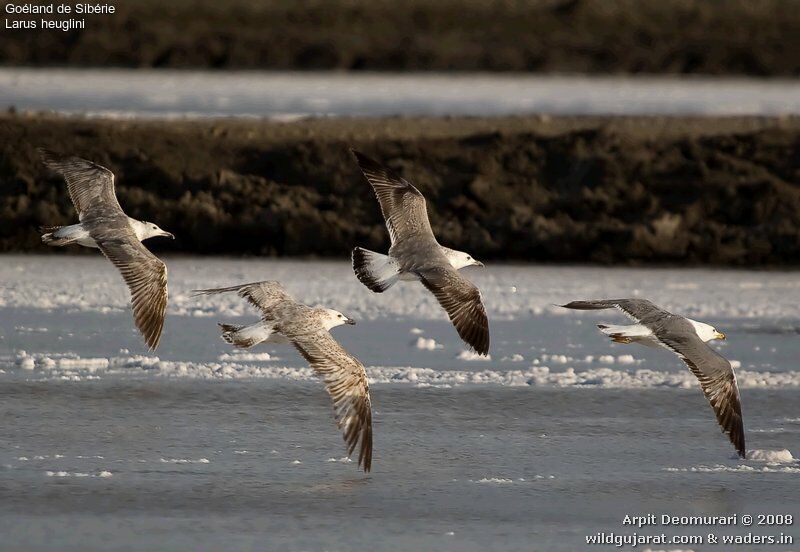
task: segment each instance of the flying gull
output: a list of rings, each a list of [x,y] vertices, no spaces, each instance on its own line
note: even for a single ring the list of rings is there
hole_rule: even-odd
[[[488,353],[490,340],[488,320],[479,289],[457,271],[467,266],[484,266],[466,253],[441,246],[436,240],[428,218],[425,199],[418,189],[388,168],[358,152],[353,151],[361,170],[375,192],[392,242],[387,256],[357,246],[352,253],[353,269],[359,280],[373,292],[381,293],[400,280],[418,280],[432,292],[449,317],[460,337],[478,353],[484,355]]]
[[[353,320],[335,310],[324,308],[312,308],[298,302],[276,281],[265,281],[223,288],[196,290],[196,295],[203,295],[234,292],[260,310],[262,316],[260,321],[246,326],[220,324],[223,340],[239,348],[249,348],[263,342],[272,343],[291,343],[309,363],[316,373],[323,378],[327,391],[333,399],[335,417],[339,428],[342,432],[350,456],[360,443],[358,461],[366,473],[370,471],[372,455],[372,417],[369,390],[365,369],[361,362],[351,355],[330,335],[329,330],[343,324],[356,324]]]
[[[725,335],[710,325],[668,312],[645,299],[612,299],[610,300],[574,301],[562,306],[570,309],[589,310],[617,308],[638,323],[631,325],[616,325],[598,324],[599,329],[615,342],[624,344],[635,343],[655,347],[665,347],[678,355],[699,380],[704,394],[714,410],[718,422],[741,457],[745,457],[745,440],[740,400],[736,377],[729,361],[705,343],[715,339],[725,339]]]
[[[167,269],[165,264],[140,243],[146,239],[158,236],[174,238],[172,234],[161,229],[157,225],[128,217],[123,211],[115,195],[114,176],[110,170],[90,161],[75,156],[61,156],[47,150],[39,149],[43,162],[47,167],[63,176],[66,181],[70,197],[78,215],[79,223],[67,226],[42,227],[42,241],[47,245],[60,247],[71,244],[97,248],[118,268],[130,290],[135,323],[150,350],[155,350],[159,343],[163,327],[167,302]]]

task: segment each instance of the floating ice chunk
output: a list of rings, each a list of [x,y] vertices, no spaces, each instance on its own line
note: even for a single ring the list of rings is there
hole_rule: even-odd
[[[424,333],[424,330],[415,327],[410,330],[410,333],[414,335],[420,335]]]
[[[55,477],[64,478],[68,477],[85,478],[108,478],[113,476],[112,472],[104,470],[94,474],[82,472],[54,471],[46,471],[45,474],[48,477]]]
[[[463,361],[491,361],[491,355],[482,356],[477,353],[473,351],[463,350],[458,354],[456,358]]]
[[[753,450],[747,451],[746,458],[748,460],[764,462],[772,464],[789,463],[793,462],[796,460],[788,449],[782,449],[780,450]]]
[[[516,353],[509,357],[507,356],[502,358],[501,361],[516,362],[521,362],[525,360],[523,355]]]
[[[619,355],[616,359],[617,363],[620,364],[634,364],[636,361],[632,355],[628,354],[624,355]]]
[[[217,357],[219,361],[243,362],[250,361],[267,361],[276,360],[267,352],[254,353],[252,352],[241,352],[235,351],[231,353],[223,353]]]
[[[730,362],[732,369],[737,369],[741,368],[741,362],[738,360],[730,360]]]
[[[303,463],[299,460],[294,460],[290,463],[293,465],[299,465]]]
[[[613,355],[601,355],[598,359],[600,363],[609,364],[613,364],[615,360]]]
[[[505,478],[492,477],[490,478],[483,478],[479,480],[474,481],[475,483],[484,484],[509,484],[514,482],[513,479]]]
[[[434,350],[442,348],[434,339],[430,338],[426,338],[419,336],[414,344],[417,349],[424,350]]]

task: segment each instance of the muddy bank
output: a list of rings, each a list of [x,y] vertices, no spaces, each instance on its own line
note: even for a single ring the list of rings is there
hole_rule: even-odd
[[[581,72],[596,73],[692,73],[770,76],[800,74],[800,11],[795,0],[763,0],[755,3],[742,0],[536,0],[523,2],[464,0],[412,0],[401,4],[388,0],[234,0],[222,3],[216,0],[130,0],[115,3],[116,14],[86,16],[85,30],[7,30],[0,34],[0,65],[63,65],[239,69],[299,69]]]
[[[178,236],[176,242],[150,242],[154,249],[219,254],[346,256],[355,244],[382,251],[388,240],[375,199],[347,150],[350,145],[386,162],[416,184],[428,198],[431,221],[442,243],[469,251],[481,259],[609,263],[681,263],[750,266],[796,265],[800,254],[800,118],[771,119],[565,118],[442,119],[329,119],[279,123],[250,120],[180,121],[110,121],[9,114],[0,117],[0,251],[42,251],[37,226],[72,223],[75,215],[60,177],[45,172],[34,149],[43,146],[88,157],[116,171],[120,202],[132,217],[155,221]]]

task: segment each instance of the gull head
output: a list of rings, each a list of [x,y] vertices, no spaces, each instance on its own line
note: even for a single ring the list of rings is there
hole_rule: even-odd
[[[687,318],[687,319],[693,326],[697,335],[702,341],[707,342],[713,340],[725,340],[726,338],[725,334],[719,331],[712,326],[704,323],[695,321]]]
[[[333,309],[321,309],[323,313],[323,324],[328,331],[334,327],[346,324],[349,325],[354,325],[357,323],[353,319],[348,317],[342,313]]]
[[[469,253],[442,247],[443,251],[451,264],[456,270],[469,266],[475,266],[484,267],[483,263],[475,259]]]
[[[151,222],[141,221],[140,224],[143,225],[143,228],[141,240],[148,239],[154,237],[168,237],[175,240],[175,236],[173,234],[162,229],[157,225]]]

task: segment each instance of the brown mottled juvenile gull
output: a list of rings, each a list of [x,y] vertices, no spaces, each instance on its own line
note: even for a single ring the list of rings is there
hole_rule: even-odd
[[[488,355],[490,340],[488,320],[479,289],[457,271],[467,266],[484,266],[466,253],[441,246],[436,240],[428,218],[425,198],[414,186],[391,170],[357,151],[353,151],[362,172],[373,188],[376,195],[392,242],[387,256],[357,246],[352,253],[353,269],[359,280],[373,292],[381,293],[400,280],[419,280],[436,298],[447,313],[462,340],[480,354]]]
[[[346,442],[349,456],[359,446],[359,463],[367,473],[371,470],[372,450],[372,418],[369,388],[365,369],[361,362],[351,355],[330,335],[329,330],[343,324],[354,325],[354,321],[336,310],[324,308],[312,308],[298,302],[277,281],[265,281],[222,288],[196,290],[196,295],[202,295],[235,292],[261,311],[261,320],[248,326],[220,324],[223,340],[239,348],[249,348],[259,343],[291,343],[309,363],[316,373],[322,377],[328,392],[333,399],[335,418]]]
[[[141,242],[151,237],[162,236],[174,238],[172,234],[161,229],[157,225],[128,217],[123,211],[115,195],[114,176],[110,170],[85,159],[72,156],[61,156],[47,150],[39,149],[43,162],[47,167],[63,176],[66,181],[69,194],[79,217],[79,224],[43,228],[42,240],[45,244],[58,247],[73,244],[97,248],[118,268],[130,290],[132,307],[135,323],[151,350],[155,350],[158,346],[163,328],[168,294],[166,265],[146,248]]]
[[[643,345],[665,347],[678,355],[698,379],[704,394],[714,410],[718,422],[741,457],[745,457],[745,440],[739,392],[735,374],[729,361],[705,343],[715,339],[725,339],[725,335],[710,325],[668,312],[645,299],[611,299],[607,300],[575,301],[562,306],[569,309],[590,310],[617,308],[638,323],[633,325],[615,325],[599,324],[598,327],[616,343],[638,343]]]

